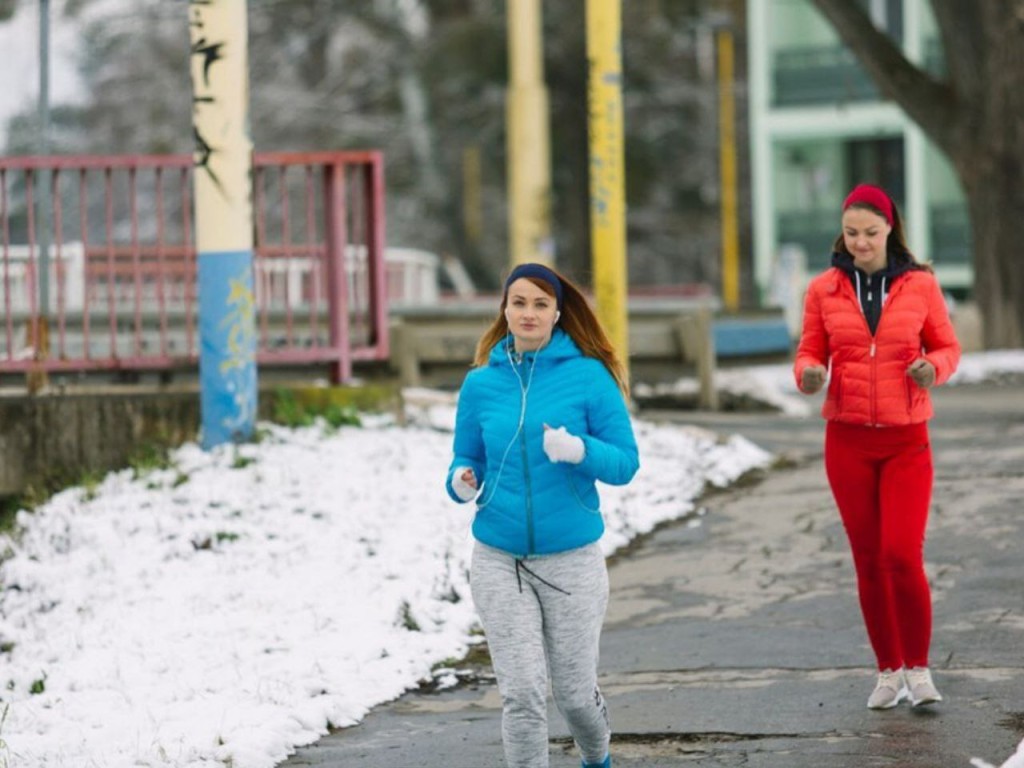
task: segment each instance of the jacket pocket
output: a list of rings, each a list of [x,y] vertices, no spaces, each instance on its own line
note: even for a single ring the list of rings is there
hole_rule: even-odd
[[[841,372],[833,366],[826,393],[825,399],[822,410],[822,416],[826,419],[832,419],[839,415],[841,411],[841,399],[842,389]]]

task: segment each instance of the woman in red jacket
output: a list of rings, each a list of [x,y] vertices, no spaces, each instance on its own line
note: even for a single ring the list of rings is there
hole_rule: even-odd
[[[800,390],[809,394],[819,391],[832,371],[822,414],[826,419],[825,454],[826,473],[850,543],[857,576],[860,605],[879,671],[875,688],[867,702],[871,709],[889,709],[908,696],[914,706],[942,701],[928,668],[931,627],[931,597],[923,563],[923,549],[934,471],[926,421],[933,415],[929,389],[948,380],[959,362],[960,350],[940,289],[930,267],[917,262],[906,245],[900,214],[887,192],[876,186],[862,184],[854,188],[843,203],[842,232],[834,244],[832,267],[811,281],[806,295],[803,328],[793,370]]]

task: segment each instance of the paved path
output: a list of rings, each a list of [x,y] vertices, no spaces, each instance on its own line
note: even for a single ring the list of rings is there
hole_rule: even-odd
[[[822,422],[766,414],[645,414],[703,425],[724,434],[738,432],[791,459],[756,484],[709,496],[699,526],[685,520],[662,528],[611,562],[612,598],[603,639],[602,682],[614,724],[613,751],[616,768],[743,766],[751,768],[871,767],[968,768],[971,755],[1003,760],[1024,735],[1024,503],[1024,390],[1018,386],[977,385],[939,390],[933,432],[938,474],[926,556],[935,599],[933,667],[947,701],[935,709],[871,712],[864,705],[873,682],[872,661],[856,601],[854,576],[842,528],[833,508],[821,464]],[[500,703],[494,682],[485,680],[442,694],[411,694],[372,713],[361,725],[338,732],[301,751],[284,765],[356,768],[501,768]],[[579,766],[559,717],[552,708],[551,768]]]

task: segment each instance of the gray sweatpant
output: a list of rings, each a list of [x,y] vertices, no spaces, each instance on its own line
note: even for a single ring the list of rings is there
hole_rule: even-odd
[[[471,570],[472,595],[484,628],[503,703],[503,741],[508,768],[549,768],[547,713],[548,671],[554,700],[587,763],[601,763],[608,753],[610,734],[606,706],[597,684],[599,640],[609,592],[605,559],[597,543],[555,555],[521,559],[477,542],[473,554]]]

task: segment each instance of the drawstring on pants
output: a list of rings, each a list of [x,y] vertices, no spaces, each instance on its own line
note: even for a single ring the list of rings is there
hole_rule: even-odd
[[[521,558],[515,558],[516,574],[519,592],[522,593],[522,582],[521,569],[546,586],[570,597],[571,593],[549,582],[537,574],[524,564],[525,562]]]

